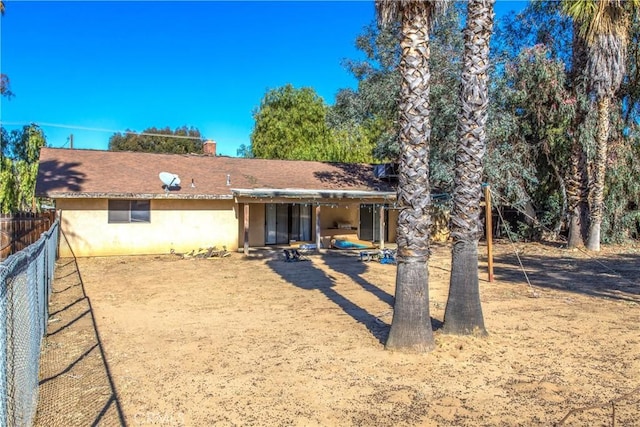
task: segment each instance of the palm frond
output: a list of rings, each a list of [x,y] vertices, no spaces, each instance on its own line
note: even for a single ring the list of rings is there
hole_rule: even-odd
[[[580,36],[582,37],[590,44],[595,42],[597,37],[601,35],[612,35],[619,37],[626,38],[627,31],[630,14],[640,9],[640,0],[565,0],[562,6],[563,12],[574,19],[579,25]]]

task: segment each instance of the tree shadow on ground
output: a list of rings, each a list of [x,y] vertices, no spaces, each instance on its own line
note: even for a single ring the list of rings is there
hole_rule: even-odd
[[[365,290],[371,293],[393,308],[394,302],[394,296],[385,291],[364,278],[362,275],[366,270],[367,266],[366,262],[360,261],[356,254],[348,254],[327,252],[322,255],[322,259],[332,270],[346,275]]]
[[[381,344],[385,344],[389,331],[389,325],[379,319],[364,308],[359,306],[335,289],[338,278],[322,270],[313,264],[319,260],[289,262],[285,262],[282,255],[267,261],[267,265],[289,283],[302,289],[319,291],[327,298],[334,303],[355,320],[365,326],[374,337],[379,340]],[[366,290],[373,293],[383,301],[389,303],[391,296],[374,285],[366,281],[360,276],[366,268],[365,263],[360,263],[352,256],[345,254],[323,254],[322,258],[330,268],[339,273],[345,274]],[[352,265],[347,269],[343,263],[347,262],[358,265]],[[342,265],[341,270],[336,266]],[[331,257],[332,261],[327,262]]]
[[[90,299],[87,297],[81,275],[75,258],[60,259],[56,265],[52,291],[46,339],[41,355],[38,408],[35,425],[126,425],[125,419],[96,324]]]
[[[578,293],[592,296],[619,300],[640,303],[640,254],[623,254],[612,256],[595,256],[591,258],[576,258],[569,254],[560,257],[554,256],[543,256],[535,254],[519,254],[531,286]],[[504,254],[494,258],[496,279],[517,282],[527,281],[515,254]]]

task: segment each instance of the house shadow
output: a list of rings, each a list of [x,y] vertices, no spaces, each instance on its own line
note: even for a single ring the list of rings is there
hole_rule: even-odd
[[[389,325],[379,319],[364,308],[355,303],[336,289],[338,278],[316,266],[315,260],[307,261],[285,262],[283,257],[276,257],[266,262],[268,266],[290,284],[304,290],[315,290],[320,292],[329,300],[342,309],[345,313],[364,326],[383,346],[386,341],[389,330]],[[326,264],[333,270],[347,275],[366,290],[372,292],[384,302],[392,302],[392,296],[360,277],[366,267],[364,263],[360,263],[352,256],[337,254],[327,254],[321,256],[326,263],[328,258],[334,258]],[[356,264],[348,269],[349,273],[345,273],[346,269],[338,267],[345,262]]]
[[[81,274],[75,258],[66,258],[57,260],[49,306],[49,316],[46,336],[41,353],[38,406],[35,425],[126,425],[125,419],[97,327],[91,302],[86,294]]]
[[[525,254],[519,255],[530,282],[535,287],[577,293],[597,297],[631,302],[640,303],[640,254],[622,254],[614,257],[600,256],[595,256],[591,258],[577,258],[569,256],[543,256],[535,254],[529,255]],[[515,254],[505,254],[494,258],[496,279],[515,282],[526,281],[521,267]]]

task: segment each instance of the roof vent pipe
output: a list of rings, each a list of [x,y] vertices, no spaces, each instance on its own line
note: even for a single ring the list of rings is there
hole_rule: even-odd
[[[226,185],[229,186],[231,185],[231,179],[230,174],[227,174],[226,177]]]

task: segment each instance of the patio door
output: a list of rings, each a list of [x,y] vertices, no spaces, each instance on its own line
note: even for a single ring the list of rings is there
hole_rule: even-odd
[[[311,206],[307,205],[293,204],[282,204],[270,203],[265,205],[265,242],[267,245],[280,244],[287,244],[292,240],[303,241],[307,241],[311,240]]]
[[[380,213],[378,205],[368,204],[360,204],[360,234],[359,239],[367,241],[380,241]],[[384,212],[385,217],[384,219],[386,224],[388,224],[388,211],[386,208]],[[385,241],[388,240],[388,227],[385,227]]]

